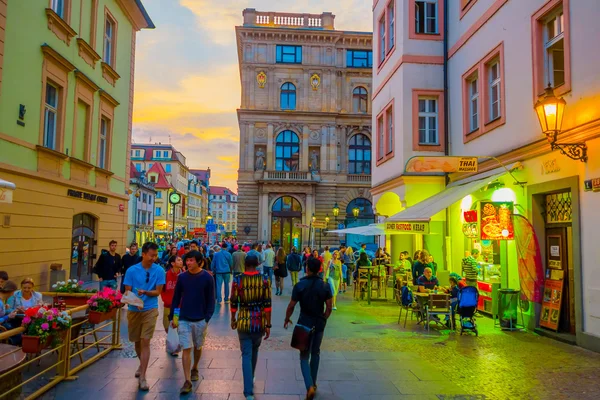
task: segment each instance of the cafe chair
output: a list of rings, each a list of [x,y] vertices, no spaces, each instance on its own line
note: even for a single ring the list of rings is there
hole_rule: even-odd
[[[366,291],[368,284],[369,273],[367,269],[359,268],[358,267],[357,278],[355,281],[354,288],[354,298],[357,299],[362,298],[363,290]]]
[[[429,333],[430,327],[430,322],[432,321],[432,317],[436,316],[439,318],[433,320],[434,322],[445,323],[445,319],[443,320],[438,317],[443,316],[447,316],[451,322],[451,329],[454,330],[454,322],[452,319],[452,314],[451,303],[449,294],[439,294],[429,293],[429,300],[426,309],[427,329]]]
[[[404,305],[402,303],[402,290],[395,288],[394,291],[394,297],[396,302],[399,306],[399,314],[397,323],[400,324],[402,316],[402,311],[405,310],[405,316],[404,323],[403,327],[405,328],[407,323],[408,314],[411,313],[411,322],[414,315],[417,313],[415,309],[412,304]]]

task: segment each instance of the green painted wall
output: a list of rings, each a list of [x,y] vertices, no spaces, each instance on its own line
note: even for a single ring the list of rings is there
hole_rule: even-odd
[[[8,135],[38,145],[42,104],[42,70],[43,56],[41,45],[47,44],[73,64],[96,84],[121,103],[115,110],[113,126],[111,171],[118,177],[125,178],[129,109],[130,74],[132,26],[115,0],[99,0],[95,50],[99,54],[103,54],[103,37],[105,6],[118,22],[116,71],[121,76],[114,88],[103,78],[100,62],[96,63],[95,69],[88,65],[78,54],[78,45],[74,37],[68,46],[49,30],[45,9],[47,1],[9,1],[8,6],[2,88],[0,94],[0,133]],[[75,103],[75,74],[70,72],[68,81],[64,133],[64,152],[78,157],[82,156],[82,146],[72,150],[72,138],[74,133],[78,135],[76,143],[83,145],[82,130],[74,129],[74,117],[78,107]],[[4,141],[0,139],[0,153],[2,162],[35,171],[37,167],[36,151]],[[77,31],[82,38],[89,42],[91,19],[91,1],[85,1],[80,11],[80,1],[72,1],[70,26]],[[96,92],[94,108],[91,112],[92,124],[91,163],[96,164],[100,98]],[[24,104],[27,110],[24,128],[16,124],[20,104]],[[111,190],[120,194],[124,193],[125,184],[112,178],[110,186]],[[67,162],[64,167],[68,177],[69,166]]]

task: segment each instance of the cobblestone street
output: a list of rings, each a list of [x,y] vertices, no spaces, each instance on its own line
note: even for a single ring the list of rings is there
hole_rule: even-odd
[[[430,333],[409,319],[406,329],[397,324],[398,308],[392,301],[375,303],[371,306],[353,301],[349,291],[338,300],[338,309],[330,318],[322,350],[318,399],[368,399],[372,400],[419,399],[600,399],[600,355],[530,333],[520,332],[507,333],[494,328],[491,319],[479,317],[480,336],[464,336],[432,328]],[[181,361],[166,354],[164,348],[166,333],[157,326],[148,376],[151,388],[149,393],[137,393],[137,381],[133,376],[138,364],[132,345],[127,339],[126,319],[124,314],[122,329],[123,349],[85,369],[76,381],[63,383],[45,395],[44,399],[71,399],[90,395],[95,399],[131,398],[160,399],[177,398],[182,382]],[[241,363],[236,333],[229,329],[228,307],[220,305],[212,321],[201,363],[201,381],[194,383],[195,393],[187,398],[209,400],[243,400]],[[282,400],[303,399],[304,390],[297,352],[289,348],[291,332],[282,328],[285,309],[291,292],[288,287],[282,297],[275,297],[272,338],[263,342],[257,373],[256,390],[258,400]]]

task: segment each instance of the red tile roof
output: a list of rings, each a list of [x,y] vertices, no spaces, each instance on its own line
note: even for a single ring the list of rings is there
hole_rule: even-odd
[[[215,186],[211,186],[210,189],[210,195],[232,195],[236,196],[236,193],[225,187]]]
[[[190,172],[195,175],[198,179],[205,181],[208,181],[210,177],[210,169],[206,170],[198,169],[190,169]]]
[[[132,161],[130,164],[130,179],[136,179],[140,177],[140,173],[137,170],[134,163]]]
[[[168,181],[166,177],[166,173],[161,163],[157,162],[152,165],[152,166],[147,172],[147,176],[152,173],[158,173],[158,178],[155,184],[155,189],[169,189],[173,187]]]
[[[132,144],[131,148],[134,150],[139,149],[144,150],[144,161],[152,161],[154,158],[154,150],[171,151],[171,155],[169,159],[160,158],[161,161],[168,160],[177,161],[178,159],[176,155],[178,151],[171,145],[162,145],[164,144],[156,145],[148,145]]]

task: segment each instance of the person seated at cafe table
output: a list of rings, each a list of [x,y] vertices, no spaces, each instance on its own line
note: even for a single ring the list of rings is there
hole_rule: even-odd
[[[431,267],[426,267],[423,274],[417,279],[418,291],[421,292],[430,292],[437,289],[439,285],[438,279],[434,276]]]
[[[42,294],[34,290],[35,285],[33,279],[29,278],[25,278],[21,283],[21,290],[17,290],[14,294],[15,295],[8,300],[8,305],[11,310],[16,310],[21,313],[28,309],[36,306],[42,303]]]

